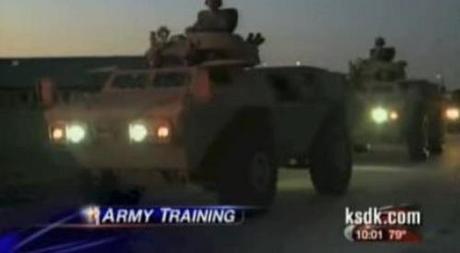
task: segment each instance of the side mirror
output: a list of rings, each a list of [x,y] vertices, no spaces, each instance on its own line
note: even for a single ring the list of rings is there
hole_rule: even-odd
[[[209,102],[212,98],[212,94],[210,84],[209,75],[208,77],[208,72],[202,69],[195,71],[195,75],[194,80],[191,87],[191,92],[194,98],[201,103],[205,103]]]
[[[42,108],[50,108],[54,106],[56,104],[57,100],[57,92],[56,87],[54,81],[50,78],[42,78],[38,83],[36,89],[37,96],[39,104]]]

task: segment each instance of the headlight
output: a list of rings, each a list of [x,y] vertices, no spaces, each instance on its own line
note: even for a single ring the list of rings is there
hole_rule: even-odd
[[[167,126],[162,126],[158,127],[156,132],[157,138],[161,139],[165,139],[169,138],[170,134],[170,128]]]
[[[372,120],[378,124],[381,124],[387,122],[389,117],[389,114],[387,110],[381,107],[377,107],[372,110],[371,113]]]
[[[157,119],[150,122],[146,121],[138,122],[133,123],[129,125],[129,137],[131,142],[137,143],[148,142],[152,142],[162,144],[168,143],[171,141],[172,133],[172,128],[170,123],[166,120],[161,119]]]
[[[85,140],[87,136],[87,127],[81,124],[67,124],[60,122],[62,123],[57,123],[51,126],[50,129],[50,139],[55,142],[58,143],[66,143],[66,142],[74,144],[78,144]]]
[[[460,112],[458,108],[448,108],[446,111],[446,116],[448,120],[455,121],[459,119],[460,117]]]
[[[145,141],[149,133],[148,128],[145,124],[139,123],[134,123],[129,126],[129,137],[131,141],[139,143]]]
[[[154,125],[154,134],[155,132],[154,141],[157,143],[162,143],[160,144],[168,143],[171,141],[172,129],[171,124],[167,121],[163,121],[159,122],[156,122]]]
[[[393,121],[395,121],[399,119],[399,113],[396,111],[391,111],[390,114],[390,119]]]
[[[65,127],[64,125],[56,125],[52,127],[51,126],[50,133],[50,137],[52,141],[57,142],[61,142],[65,141],[66,136],[66,132]]]
[[[77,124],[71,124],[66,127],[66,139],[70,142],[76,144],[81,143],[86,137],[86,130],[84,126]]]

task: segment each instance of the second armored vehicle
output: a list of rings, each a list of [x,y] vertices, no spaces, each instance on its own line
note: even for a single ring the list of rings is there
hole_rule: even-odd
[[[445,112],[445,116],[446,120],[447,128],[449,132],[456,133],[460,132],[460,90],[453,90],[449,95],[447,104]]]
[[[425,160],[429,154],[438,154],[442,152],[444,128],[443,123],[443,99],[440,87],[436,84],[423,80],[409,80],[406,76],[406,63],[402,61],[394,61],[396,50],[390,47],[385,47],[385,42],[383,38],[377,38],[375,47],[371,51],[370,58],[364,60],[360,59],[350,64],[350,80],[353,87],[352,111],[353,117],[353,136],[356,147],[360,149],[365,148],[373,143],[385,142],[406,143],[409,156],[413,160]]]

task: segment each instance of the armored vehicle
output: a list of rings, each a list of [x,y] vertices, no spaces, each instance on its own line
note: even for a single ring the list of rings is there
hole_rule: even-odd
[[[375,47],[371,51],[369,59],[360,59],[350,64],[350,79],[353,90],[352,108],[353,136],[355,147],[360,150],[366,149],[374,143],[390,142],[395,143],[406,143],[409,155],[412,160],[425,160],[429,154],[438,154],[442,152],[443,136],[443,117],[442,94],[439,85],[425,80],[409,80],[406,75],[406,61],[394,61],[396,52],[394,48],[385,47],[385,42],[383,38],[377,38]]]
[[[251,34],[245,39],[231,32],[209,31],[188,29],[187,34],[169,37],[169,31],[164,27],[151,35],[151,48],[146,53],[150,68],[129,70],[115,70],[99,93],[83,96],[78,99],[56,104],[46,111],[46,117],[49,127],[50,147],[58,163],[61,157],[69,155],[87,171],[88,188],[103,194],[109,200],[121,190],[134,189],[131,176],[140,174],[147,184],[152,184],[152,176],[157,174],[172,182],[191,182],[216,191],[221,203],[269,207],[275,197],[278,168],[289,163],[292,158],[298,159],[300,167],[308,163],[315,188],[320,194],[341,194],[345,192],[350,181],[352,164],[351,143],[348,132],[345,106],[347,83],[344,75],[313,67],[257,67],[259,60],[258,47],[265,39],[259,34]]]
[[[345,192],[351,175],[351,145],[347,131],[344,107],[344,81],[342,76],[320,69],[305,67],[251,68],[205,65],[190,67],[115,71],[101,92],[64,104],[57,104],[46,112],[53,152],[63,152],[56,158],[70,154],[77,162],[97,176],[105,174],[108,170],[120,180],[127,179],[126,174],[140,172],[146,175],[158,172],[166,178],[176,180],[189,180],[205,186],[215,186],[223,203],[268,206],[273,199],[276,187],[277,168],[288,163],[290,158],[301,158],[310,160],[312,181],[319,193],[336,194]]]

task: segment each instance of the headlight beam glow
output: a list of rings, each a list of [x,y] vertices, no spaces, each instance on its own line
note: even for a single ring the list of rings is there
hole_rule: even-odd
[[[148,129],[146,125],[139,123],[135,123],[137,124],[131,124],[129,127],[129,134],[130,140],[138,143],[142,142],[147,138],[149,131],[148,133]]]
[[[66,127],[66,137],[69,142],[76,144],[81,143],[86,137],[86,129],[82,125],[76,124],[70,124],[70,125]]]
[[[394,121],[398,120],[399,119],[399,115],[397,111],[391,111],[390,115],[390,119]]]
[[[163,139],[165,139],[169,137],[170,135],[170,131],[169,127],[165,126],[160,126],[157,130],[157,134],[158,138]]]
[[[56,128],[52,128],[51,132],[51,136],[52,140],[57,141],[62,141],[65,137],[65,129],[61,127],[54,127]]]
[[[448,108],[446,111],[446,115],[447,119],[454,121],[459,120],[460,116],[460,110],[457,108]]]
[[[389,117],[389,114],[387,110],[381,107],[376,107],[378,108],[374,108],[371,112],[371,116],[373,121],[378,124],[382,124],[388,121]]]

